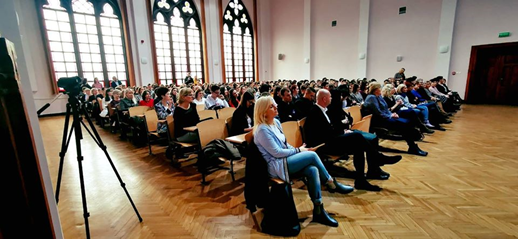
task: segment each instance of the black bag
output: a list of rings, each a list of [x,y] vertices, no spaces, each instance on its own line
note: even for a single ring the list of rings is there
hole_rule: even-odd
[[[204,170],[208,167],[219,164],[224,163],[218,159],[221,157],[231,160],[237,160],[241,158],[239,151],[235,148],[233,144],[227,141],[220,139],[215,139],[208,144],[203,150],[203,155],[204,155],[203,159],[199,159],[197,164],[200,171]]]
[[[278,236],[297,236],[300,232],[301,229],[295,204],[293,199],[293,195],[291,185],[287,182],[282,184],[274,184],[271,188],[268,199],[268,204],[264,211],[264,217],[261,224],[262,230],[265,233]],[[286,165],[286,159],[283,159],[285,163]]]

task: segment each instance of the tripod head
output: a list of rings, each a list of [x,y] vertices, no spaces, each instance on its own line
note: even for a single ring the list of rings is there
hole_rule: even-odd
[[[74,76],[76,77],[65,77],[59,78],[57,83],[59,88],[60,87],[64,89],[65,89],[65,94],[68,94],[70,98],[71,97],[76,97],[82,92],[82,88],[86,83],[78,76]]]

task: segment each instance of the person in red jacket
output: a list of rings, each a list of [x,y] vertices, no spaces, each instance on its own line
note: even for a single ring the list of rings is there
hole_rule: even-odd
[[[150,94],[149,91],[145,90],[142,94],[142,99],[139,103],[140,106],[147,106],[151,108],[154,108],[154,99],[152,99]]]

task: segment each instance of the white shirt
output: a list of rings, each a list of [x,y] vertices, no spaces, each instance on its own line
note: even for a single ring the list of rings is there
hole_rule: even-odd
[[[198,105],[205,105],[205,103],[206,99],[202,97],[203,98],[199,101],[196,99],[193,100],[194,103]]]
[[[229,107],[227,102],[220,99],[221,98],[217,98],[215,99],[211,97],[213,96],[208,96],[205,102],[206,109],[208,109],[214,105],[226,107]]]
[[[322,111],[328,122],[329,123],[331,123],[329,118],[326,113],[327,112],[327,108],[324,108],[318,104],[316,104]]]

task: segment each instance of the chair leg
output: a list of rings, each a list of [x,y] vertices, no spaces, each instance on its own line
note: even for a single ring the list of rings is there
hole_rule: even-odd
[[[200,173],[202,174],[202,180],[201,184],[204,185],[208,185],[208,183],[207,183],[205,178],[206,178],[205,172]]]
[[[152,151],[151,147],[150,138],[149,134],[147,134],[147,139],[149,150],[149,155],[152,155]]]
[[[230,162],[230,169],[229,171],[231,175],[232,179],[232,181],[235,181],[235,173],[233,169],[233,159],[231,159]]]

